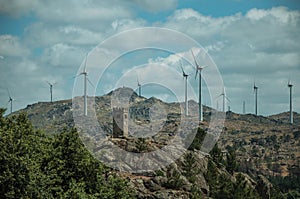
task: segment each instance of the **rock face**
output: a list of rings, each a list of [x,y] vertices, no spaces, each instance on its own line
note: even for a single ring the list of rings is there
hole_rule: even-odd
[[[195,152],[188,151],[187,153],[194,157],[194,169],[198,171],[192,180],[186,174],[184,167],[185,161],[186,161],[185,156],[183,156],[175,162],[167,167],[158,170],[153,173],[129,174],[128,173],[126,177],[130,178],[130,183],[137,192],[138,198],[156,198],[154,199],[163,198],[191,198],[191,191],[193,186],[195,185],[206,195],[209,191],[209,187],[204,177],[207,169],[206,167],[207,165],[208,157],[203,156],[200,151],[193,151]]]
[[[258,180],[254,180],[242,172],[249,186],[255,187],[264,198],[271,198],[272,185],[264,176],[269,175],[271,171],[265,160],[275,160],[269,165],[279,166],[277,171],[272,170],[273,174],[282,175],[285,167],[296,165],[296,161],[299,157],[300,136],[300,114],[294,113],[294,125],[288,124],[288,114],[284,113],[267,117],[246,114],[242,115],[227,111],[225,126],[218,142],[224,151],[227,146],[235,147],[237,157],[241,166],[243,166],[243,172],[264,174],[258,176]],[[131,88],[120,88],[103,96],[97,97],[88,97],[88,108],[94,108],[99,123],[99,127],[107,133],[97,137],[97,129],[90,128],[90,132],[95,133],[95,140],[109,139],[113,131],[113,116],[112,109],[114,105],[128,105],[128,115],[130,119],[128,125],[129,137],[114,141],[120,148],[134,153],[157,150],[167,145],[169,140],[173,139],[177,131],[184,120],[182,119],[184,103],[166,103],[154,97],[148,99],[138,96]],[[196,163],[191,171],[196,169],[200,172],[187,172],[186,154],[182,156],[175,162],[169,166],[159,170],[154,173],[146,171],[139,174],[121,174],[129,179],[132,185],[137,191],[139,198],[190,198],[196,185],[202,195],[209,195],[210,188],[204,176],[207,171],[207,164],[209,157],[197,150],[188,152]],[[65,128],[75,127],[73,115],[76,105],[72,104],[72,99],[54,102],[41,102],[27,106],[24,110],[35,127],[49,133],[61,132]],[[211,117],[216,111],[204,105],[204,122],[199,126],[207,131]],[[189,115],[194,116],[198,114],[198,104],[193,101],[189,101]],[[227,176],[234,182],[235,176],[223,170],[217,171]],[[96,150],[100,148],[110,147],[103,145],[95,146]],[[184,136],[186,132],[182,130],[177,133]],[[112,159],[109,153],[104,157],[110,160]],[[83,121],[84,125],[93,125]],[[161,155],[162,160],[165,156]],[[277,150],[275,155],[274,150]]]

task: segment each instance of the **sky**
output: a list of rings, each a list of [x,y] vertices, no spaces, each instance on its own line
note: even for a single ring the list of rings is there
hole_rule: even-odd
[[[52,83],[57,82],[53,88],[53,100],[71,99],[76,81],[83,81],[81,76],[74,78],[79,72],[85,62],[87,54],[113,36],[136,28],[153,27],[164,28],[176,31],[185,35],[201,45],[217,67],[223,80],[227,96],[230,100],[228,104],[232,111],[241,113],[244,100],[246,104],[246,113],[254,113],[254,98],[253,87],[254,81],[258,87],[258,111],[260,115],[271,115],[289,110],[289,92],[287,84],[290,79],[293,84],[293,110],[300,113],[300,3],[296,0],[163,0],[105,0],[101,1],[91,0],[78,1],[74,0],[61,1],[57,0],[48,1],[28,0],[0,0],[0,107],[9,108],[7,88],[13,100],[13,111],[23,108],[30,104],[48,101],[50,97],[48,81]],[[90,74],[91,79],[99,79],[92,82],[95,86],[89,85],[89,95],[103,95],[118,86],[122,85],[131,87],[136,90],[136,76],[140,82],[156,82],[164,78],[165,85],[161,86],[149,83],[143,86],[143,95],[147,97],[153,96],[168,101],[177,101],[175,96],[166,85],[173,85],[177,90],[179,102],[183,100],[183,89],[184,83],[178,61],[172,53],[157,49],[144,49],[130,52],[115,60],[99,78]],[[189,99],[197,100],[198,81],[194,77],[194,71],[189,50],[182,48],[180,43],[176,46],[170,42],[170,47],[176,48],[176,55],[186,55],[183,66],[187,73],[192,73],[189,79]],[[221,106],[221,99],[210,95],[207,82],[203,82],[203,103],[216,108],[217,103]],[[170,77],[167,67],[158,67],[158,64],[165,64],[172,67],[179,74],[175,81],[174,76]],[[157,38],[155,35],[140,35],[136,40],[140,42],[149,37]],[[124,47],[130,47],[134,41],[125,40],[121,42]],[[131,82],[119,82],[124,76],[128,76]],[[203,72],[204,79],[209,74],[209,65]],[[165,35],[159,35],[160,39],[172,40]],[[112,51],[107,51],[109,57],[119,49]],[[200,55],[196,54],[197,61],[202,62]],[[80,96],[81,89],[75,89]],[[101,59],[97,66],[101,67]]]

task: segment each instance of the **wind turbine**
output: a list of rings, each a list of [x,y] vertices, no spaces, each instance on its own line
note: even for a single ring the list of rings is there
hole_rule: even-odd
[[[51,83],[49,81],[45,81],[49,84],[50,88],[50,101],[52,104],[53,100],[53,87],[56,83],[57,85],[57,82]]]
[[[293,86],[290,80],[289,79],[288,86],[290,90],[290,123],[293,124],[293,118],[292,103],[292,88]]]
[[[225,88],[223,88],[223,90],[221,94],[216,98],[218,98],[222,96],[223,108],[222,106],[223,110],[221,111],[225,112],[225,101],[228,100],[230,102],[229,98],[226,96],[225,92]]]
[[[202,70],[207,66],[199,66],[195,58],[193,51],[191,50],[192,55],[195,63],[195,71],[196,69],[195,80],[197,77],[198,72],[199,74],[199,98],[198,105],[199,111],[198,109],[199,115],[199,121],[201,122],[203,121],[203,117],[202,100],[202,81],[201,76]]]
[[[12,98],[10,94],[9,89],[7,89],[8,96],[9,98],[8,103],[10,103],[10,113],[12,113],[13,107],[13,101],[16,100]]]
[[[141,87],[142,85],[140,83],[138,77],[137,79],[137,83],[138,87],[139,97],[141,97]]]
[[[182,71],[183,77],[184,79],[185,77],[185,116],[188,116],[188,108],[187,93],[187,79],[190,74],[186,74],[184,70],[183,69],[181,61],[180,62],[180,66]]]
[[[78,76],[83,75],[84,77],[84,115],[87,116],[87,80],[93,87],[93,85],[89,79],[87,78],[88,74],[86,70],[86,65],[88,54],[87,54],[85,59],[85,63],[84,67],[83,72],[82,72],[76,76]]]
[[[256,116],[258,112],[257,109],[258,111],[257,104],[257,98],[258,92],[258,88],[255,83],[254,81],[254,85],[253,89],[254,87],[255,99],[255,114]]]

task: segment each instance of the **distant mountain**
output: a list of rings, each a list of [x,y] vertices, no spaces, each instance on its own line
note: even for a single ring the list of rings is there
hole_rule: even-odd
[[[300,114],[294,112],[294,125],[289,124],[289,115],[287,112],[267,117],[250,114],[239,114],[231,112],[227,112],[224,130],[219,139],[219,144],[225,151],[228,146],[235,147],[241,164],[248,164],[247,161],[251,161],[253,171],[262,173],[269,175],[274,172],[278,175],[288,175],[288,169],[297,164],[296,160],[300,158],[299,149],[299,141],[298,132],[300,135],[299,128]],[[110,92],[106,95],[94,97],[88,97],[88,105],[91,109],[94,103],[98,120],[102,128],[106,129],[108,135],[112,132],[112,106],[122,106],[126,103],[129,108],[130,117],[139,125],[130,129],[135,137],[143,137],[150,135],[147,129],[147,124],[151,121],[156,123],[162,125],[161,131],[171,135],[178,127],[183,111],[184,103],[167,103],[154,97],[149,98],[139,97],[131,88],[123,87]],[[32,105],[28,105],[26,108],[15,113],[26,112],[34,127],[49,133],[59,132],[66,128],[74,127],[72,111],[72,100],[67,100],[57,101],[52,103],[48,102],[40,102]],[[204,105],[204,122],[200,127],[204,129],[208,129],[209,122],[211,115],[217,111]],[[189,100],[189,114],[193,116],[197,115],[198,109],[198,105],[195,101]],[[270,164],[278,164],[279,165],[276,171],[272,170]],[[148,111],[149,115],[144,113]]]

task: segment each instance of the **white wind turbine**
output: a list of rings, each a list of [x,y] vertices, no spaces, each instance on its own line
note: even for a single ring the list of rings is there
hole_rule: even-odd
[[[230,102],[229,98],[227,97],[225,91],[225,87],[223,87],[223,89],[222,93],[218,96],[216,97],[218,98],[222,96],[222,102],[223,104],[222,111],[225,112],[226,100]]]
[[[10,103],[10,113],[12,113],[13,109],[13,101],[14,101],[16,100],[12,98],[10,94],[9,89],[7,89],[8,96],[9,98],[8,103]]]
[[[258,106],[257,102],[258,92],[258,88],[255,83],[254,81],[254,87],[253,85],[255,96],[255,115],[259,114],[258,113],[258,107],[256,106]]]
[[[90,80],[89,80],[87,76],[88,76],[88,74],[86,70],[86,66],[88,54],[87,54],[85,59],[85,63],[83,72],[82,72],[75,77],[82,75],[84,76],[84,115],[87,116],[87,80],[93,87],[93,85]]]
[[[199,121],[202,122],[203,120],[203,115],[202,98],[202,79],[201,75],[202,71],[206,66],[199,66],[199,65],[196,60],[196,59],[192,50],[191,51],[195,64],[195,71],[196,69],[195,80],[197,77],[198,72],[199,74],[199,98],[198,105],[199,111],[198,109],[199,115]]]
[[[290,80],[288,82],[288,86],[290,90],[290,116],[289,120],[290,118],[290,123],[293,124],[293,118],[292,103],[292,88],[293,86]]]
[[[141,97],[141,89],[142,85],[140,83],[138,77],[137,79],[137,83],[138,87],[139,97]]]
[[[50,101],[52,104],[53,100],[53,87],[56,83],[57,85],[57,82],[51,83],[48,81],[46,81],[48,84],[50,88]]]
[[[185,78],[185,116],[188,116],[188,107],[187,92],[187,79],[190,74],[186,74],[182,66],[182,64],[180,60],[180,65],[182,72],[183,78]]]

